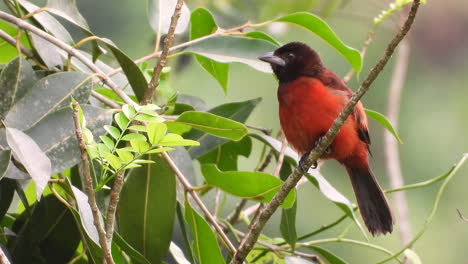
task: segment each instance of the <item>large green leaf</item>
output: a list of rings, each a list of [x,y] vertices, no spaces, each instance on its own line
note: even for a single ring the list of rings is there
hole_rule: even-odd
[[[18,160],[23,165],[30,175],[34,182],[36,187],[36,194],[37,200],[40,200],[42,193],[50,178],[52,169],[50,160],[34,141],[34,140],[24,133],[14,128],[10,128],[6,127],[6,136],[8,144],[10,147],[16,160]]]
[[[132,89],[136,96],[139,101],[141,101],[148,86],[148,83],[146,79],[138,66],[134,63],[132,59],[122,51],[114,44],[110,40],[104,39],[103,41],[112,52],[120,65],[128,80]]]
[[[26,211],[18,218],[13,227],[13,231],[18,232],[16,239],[14,248],[10,248],[10,252],[14,263],[36,263],[40,264],[53,263],[66,263],[72,259],[80,240],[80,234],[72,215],[68,209],[52,195],[43,198],[36,206],[31,217],[28,219],[29,215]]]
[[[121,235],[116,232],[114,232],[113,239],[113,243],[114,243],[122,250],[132,259],[137,263],[142,264],[150,264],[150,262],[139,252],[135,249],[122,238]]]
[[[91,91],[91,80],[89,75],[76,72],[64,72],[50,75],[38,81],[19,101],[15,103],[7,114],[5,120],[5,124],[10,127],[16,128],[20,130],[25,130],[33,126],[49,114],[68,105],[72,96],[77,101],[83,104],[87,102]]]
[[[317,35],[334,48],[347,60],[356,72],[360,72],[362,67],[362,58],[359,51],[346,45],[340,40],[336,34],[330,27],[327,23],[318,17],[310,13],[304,12],[297,12],[299,13],[290,14],[274,20],[274,22],[283,22],[290,23],[295,25],[300,26],[316,34]]]
[[[196,39],[213,33],[219,28],[210,12],[206,9],[202,8],[198,8],[191,13],[190,23],[191,21],[190,38],[191,40]],[[223,89],[224,93],[227,94],[228,84],[229,68],[229,64],[225,63],[218,62],[203,56],[195,55],[196,59],[202,67],[216,79]]]
[[[69,107],[65,107],[48,115],[35,125],[25,132],[34,139],[41,149],[48,156],[52,163],[52,173],[57,173],[71,167],[80,162],[80,151],[77,144],[74,124],[73,120],[72,111]],[[86,122],[87,129],[90,129],[94,137],[97,138],[106,134],[104,126],[112,124],[112,113],[98,107],[84,104],[81,105]]]
[[[179,116],[174,122],[186,125],[192,126],[192,127],[215,136],[229,139],[237,141],[243,138],[248,132],[247,128],[243,124],[208,112],[186,111]]]
[[[148,18],[151,26],[155,32],[164,35],[168,33],[171,21],[171,17],[174,12],[177,0],[148,0]],[[179,34],[185,31],[188,25],[190,18],[190,11],[184,2],[182,7],[180,16],[176,27],[175,34]]]
[[[216,115],[231,119],[238,122],[244,123],[258,103],[261,101],[261,98],[254,99],[241,102],[237,102],[220,105],[209,110],[208,112]],[[200,146],[196,147],[189,147],[188,150],[190,155],[193,159],[197,158],[206,153],[214,149],[218,146],[227,142],[227,140],[210,135],[196,130],[192,130],[184,135],[184,138],[195,140],[200,142]]]
[[[153,155],[146,158],[153,160],[155,163],[130,170],[127,180],[122,191],[121,198],[119,204],[118,216],[120,232],[122,236],[130,245],[141,253],[152,263],[160,263],[168,251],[171,240],[174,219],[175,215],[176,197],[176,186],[175,177],[172,170],[160,156]]]
[[[401,138],[400,138],[390,122],[384,115],[380,113],[369,109],[365,109],[366,115],[372,118],[378,122],[391,133],[400,144],[402,144],[402,142]]]
[[[213,232],[209,226],[203,218],[192,208],[190,204],[186,200],[185,207],[185,213],[184,217],[190,228],[192,235],[193,240],[192,247],[195,256],[200,264],[224,264],[225,262],[222,255],[215,236]]]
[[[6,63],[9,62],[13,59],[19,55],[17,50],[15,46],[11,45],[2,38],[0,38],[0,64]],[[13,37],[14,38],[16,37],[18,33],[18,29],[12,25],[2,20],[0,20],[0,30],[4,31],[7,34]],[[30,46],[26,36],[26,34],[21,34],[20,43],[27,47],[28,48],[30,48]]]
[[[257,70],[268,73],[272,71],[269,65],[259,60],[258,61],[258,56],[273,51],[278,47],[268,41],[261,39],[256,39],[243,37],[223,36],[216,36],[193,44],[186,49],[185,52],[200,55],[222,63],[239,62],[248,65]]]
[[[13,60],[9,62],[5,68],[2,71],[0,75],[0,120],[2,120],[7,112],[14,103],[26,93],[28,89],[32,87],[37,80],[36,76],[31,66],[27,61],[27,60],[21,57],[18,57]]]
[[[217,187],[230,194],[243,198],[266,203],[271,200],[283,183],[281,180],[273,176],[273,175],[261,172],[234,171],[224,172],[220,171],[214,164],[203,164],[201,167],[202,173],[207,184]],[[291,208],[296,200],[296,193],[293,189],[287,196],[281,206],[284,208]]]

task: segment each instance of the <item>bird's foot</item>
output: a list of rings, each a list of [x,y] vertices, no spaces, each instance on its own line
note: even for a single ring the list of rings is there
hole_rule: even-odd
[[[331,154],[332,152],[332,148],[330,144],[326,149],[324,153],[325,154]],[[323,137],[319,137],[317,141],[315,143],[315,147],[317,147],[322,143]]]
[[[310,153],[310,151],[301,156],[299,163],[299,166],[304,173],[307,173],[308,169],[305,163],[306,163],[307,160]],[[316,169],[317,167],[317,162],[315,162],[311,167],[312,169]]]

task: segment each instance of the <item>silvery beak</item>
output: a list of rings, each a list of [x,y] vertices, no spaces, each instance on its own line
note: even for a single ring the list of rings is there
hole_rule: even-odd
[[[273,54],[273,52],[271,52],[264,55],[258,57],[258,59],[271,64],[274,65],[282,66],[283,68],[286,64],[285,61],[281,58]]]

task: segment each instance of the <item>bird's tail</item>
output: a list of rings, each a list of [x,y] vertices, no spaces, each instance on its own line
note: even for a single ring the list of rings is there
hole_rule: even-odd
[[[394,224],[392,213],[385,196],[376,179],[372,171],[368,165],[362,166],[358,168],[344,164],[350,177],[350,178],[358,204],[359,209],[365,224],[372,235],[377,235],[391,233],[393,229],[393,222]]]

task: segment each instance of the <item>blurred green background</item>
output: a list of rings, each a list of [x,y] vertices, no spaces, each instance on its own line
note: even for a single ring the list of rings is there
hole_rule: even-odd
[[[444,173],[468,151],[467,137],[468,133],[468,91],[466,85],[468,81],[468,2],[455,0],[437,1],[428,0],[421,8],[409,38],[410,46],[409,71],[402,96],[399,132],[404,144],[400,145],[402,170],[406,183],[414,183],[429,179]],[[214,12],[219,25],[224,28],[241,24],[247,21],[259,22],[295,11],[311,11],[323,17],[347,45],[360,49],[373,22],[374,17],[389,6],[390,1],[355,0],[305,1],[281,0],[193,0],[186,2],[190,8],[205,7]],[[278,131],[279,125],[277,114],[276,82],[272,75],[258,72],[244,65],[236,64],[231,66],[228,95],[224,94],[218,83],[193,60],[171,63],[176,70],[171,73],[171,82],[175,89],[183,93],[199,96],[211,107],[222,103],[262,97],[262,101],[248,121],[250,124],[274,129],[274,135]],[[415,249],[424,263],[467,263],[468,225],[457,216],[457,207],[468,216],[468,166],[464,167],[448,186],[432,225],[416,245]],[[134,59],[152,52],[155,37],[147,21],[145,1],[104,0],[79,0],[77,4],[96,35],[110,38]],[[299,188],[298,213],[298,234],[304,234],[333,221],[343,213],[327,200],[309,183]],[[315,36],[303,30],[290,26],[272,26],[266,30],[283,43],[291,41],[302,41],[309,44],[320,53],[326,65],[343,77],[350,67],[339,54]],[[430,187],[407,192],[413,233],[417,233],[421,229],[434,201],[439,184]],[[397,29],[400,17],[398,13],[385,21],[378,29],[364,62],[364,68],[361,74],[361,80],[383,53],[387,43]],[[389,83],[393,62],[392,60],[362,101],[366,107],[382,113],[386,112]],[[372,119],[370,125],[373,157],[372,166],[383,187],[388,187],[383,150],[383,133],[388,133]],[[351,263],[371,263],[385,257],[380,253],[352,245],[342,244],[328,244],[324,246]],[[323,166],[322,172],[337,189],[354,201],[354,197],[345,172],[337,163],[330,161]],[[322,238],[335,237],[349,225],[349,238],[365,240],[356,227],[348,220],[336,228],[323,234]],[[395,251],[400,247],[398,231],[389,236],[369,239],[372,243],[384,245]],[[252,170],[257,162],[261,146],[256,142],[252,156],[248,159],[241,158],[240,169]],[[267,233],[272,236],[279,236],[279,213],[267,225]],[[224,211],[226,215],[237,200],[229,201]],[[359,83],[355,78],[349,84],[355,90]],[[179,42],[188,37],[179,36]],[[212,197],[207,197],[208,204]]]

